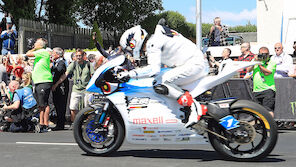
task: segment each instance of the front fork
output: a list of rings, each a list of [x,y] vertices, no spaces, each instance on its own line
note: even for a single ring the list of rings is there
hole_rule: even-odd
[[[102,125],[104,128],[107,127],[108,124],[110,120],[110,114],[108,112],[109,104],[110,103],[106,102],[103,107],[104,108],[97,108],[95,111],[95,124],[98,125]]]

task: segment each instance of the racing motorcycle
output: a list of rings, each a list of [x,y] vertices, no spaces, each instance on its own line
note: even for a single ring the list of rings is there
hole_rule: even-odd
[[[179,105],[174,99],[155,93],[153,89],[153,84],[154,78],[136,79],[123,80],[116,77],[120,71],[119,66],[123,64],[125,60],[125,56],[120,56],[115,58],[98,68],[93,76],[87,86],[87,91],[93,92],[89,99],[90,106],[81,110],[76,116],[74,123],[74,137],[80,148],[88,154],[106,156],[119,149],[125,139],[129,142],[135,144],[199,144],[206,143],[205,140],[209,141],[213,148],[223,156],[228,159],[248,161],[261,159],[265,157],[272,151],[276,144],[278,135],[276,124],[271,116],[265,108],[255,102],[233,98],[229,98],[208,101],[201,98],[203,93],[219,84],[223,83],[236,74],[238,70],[254,65],[259,62],[242,62],[234,61],[226,65],[221,73],[215,76],[206,76],[191,84],[182,86],[183,90],[188,90],[195,99],[190,111]],[[196,121],[198,116],[199,121]]]

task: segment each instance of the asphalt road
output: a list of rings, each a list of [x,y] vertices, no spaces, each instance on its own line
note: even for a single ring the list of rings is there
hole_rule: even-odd
[[[212,148],[210,144],[194,145],[133,145],[125,142],[118,152],[109,157],[88,156],[75,144],[72,131],[66,130],[64,131],[50,132],[41,134],[27,133],[14,133],[0,132],[0,167],[86,167],[105,167],[109,166],[114,167],[120,166],[137,167],[185,167],[196,166],[200,167],[207,166],[247,167],[251,166],[262,167],[291,167],[296,165],[296,130],[280,130],[279,139],[276,147],[271,154],[265,159],[259,162],[235,162],[222,159]]]

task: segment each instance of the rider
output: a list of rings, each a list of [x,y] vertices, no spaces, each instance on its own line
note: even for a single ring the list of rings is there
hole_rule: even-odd
[[[139,25],[129,29],[122,34],[120,41],[122,48],[130,52],[132,52],[134,57],[139,57],[141,53],[147,52],[148,65],[145,67],[119,73],[119,78],[129,77],[134,78],[138,78],[151,77],[158,74],[161,70],[161,66],[165,65],[173,69],[166,72],[161,75],[157,76],[153,86],[156,93],[158,93],[176,99],[179,104],[190,109],[193,102],[193,99],[189,92],[181,89],[180,86],[191,83],[208,74],[208,64],[200,49],[198,49],[194,43],[184,37],[179,33],[163,25],[157,25],[154,34],[148,39],[148,33]]]

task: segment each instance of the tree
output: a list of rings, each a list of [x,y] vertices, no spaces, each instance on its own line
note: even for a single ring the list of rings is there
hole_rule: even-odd
[[[210,29],[213,24],[207,23],[203,23],[202,26],[202,37],[205,37],[209,34],[210,30]]]
[[[2,0],[2,3],[0,3],[0,11],[3,12],[11,13],[16,25],[18,25],[18,21],[20,17],[21,18],[35,20],[36,16],[35,14],[36,4],[36,0],[16,0],[18,1],[10,0]]]
[[[195,29],[193,25],[195,24],[187,23],[185,17],[179,13],[177,12],[171,11],[167,11],[159,14],[157,14],[151,15],[141,22],[141,26],[149,33],[151,34],[155,32],[154,31],[155,27],[160,19],[163,18],[166,20],[167,26],[177,31],[187,38],[192,38],[195,36],[194,33]]]
[[[92,35],[95,31],[96,33],[96,38],[98,42],[99,42],[102,47],[103,47],[103,39],[101,35],[101,33],[98,26],[97,22],[95,22],[93,26],[92,33]],[[95,44],[92,39],[92,36],[91,36],[89,48],[91,49],[96,48]]]
[[[46,5],[46,12],[45,16],[47,17],[47,22],[52,23],[63,25],[75,26],[77,21],[74,14],[75,14],[75,7],[77,0],[72,1],[54,0],[47,0]]]
[[[106,31],[116,32],[114,34],[115,36],[118,32],[122,32],[127,29],[134,25],[138,24],[147,17],[153,14],[153,12],[158,10],[162,10],[162,0],[127,0],[123,1],[105,0],[80,0],[78,12],[79,17],[83,22],[85,24],[91,26],[94,22],[98,23],[99,27]]]
[[[239,26],[231,27],[230,26],[229,31],[234,32],[257,32],[257,27],[256,25],[252,25],[249,20],[248,23],[244,26]]]

